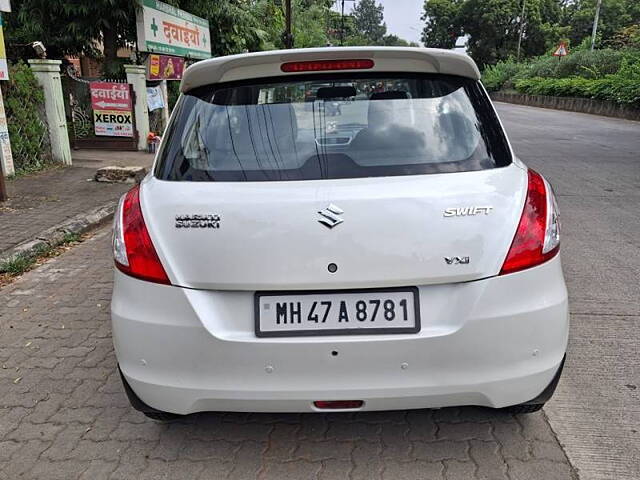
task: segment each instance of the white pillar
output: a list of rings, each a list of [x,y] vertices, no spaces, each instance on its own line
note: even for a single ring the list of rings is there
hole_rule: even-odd
[[[169,109],[169,102],[167,84],[167,80],[163,80],[160,82],[160,86],[163,98],[164,104],[162,111],[163,124],[165,128],[165,130],[168,125],[169,117],[170,116]],[[160,132],[159,131],[160,135],[164,135],[164,132]]]
[[[147,137],[149,133],[149,123],[146,88],[146,67],[143,65],[124,65],[127,78],[127,82],[133,85],[133,89],[135,94],[135,107],[134,111],[136,128],[138,135],[138,150],[146,150],[147,146]]]
[[[1,89],[0,92],[0,175],[9,176],[13,175],[15,172],[8,129]]]
[[[60,71],[60,66],[62,62],[58,60],[36,59],[27,60],[38,82],[43,89],[45,98],[45,110],[47,122],[48,123],[52,157],[54,161],[67,165],[71,165],[72,161],[64,105],[64,99],[62,89]]]

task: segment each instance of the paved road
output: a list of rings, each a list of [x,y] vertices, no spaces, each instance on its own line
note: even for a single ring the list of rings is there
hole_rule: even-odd
[[[567,364],[558,391],[546,408],[546,412],[572,463],[578,470],[582,479],[640,480],[640,212],[640,123],[582,114],[502,104],[497,107],[519,157],[552,181],[558,195],[564,236],[562,248],[563,264],[570,294],[571,332]]]
[[[89,479],[248,479],[394,479],[431,480],[450,479],[535,479],[538,472],[544,472],[546,480],[571,478],[571,471],[565,456],[542,413],[516,419],[511,415],[473,408],[335,415],[210,414],[193,416],[185,422],[163,425],[150,421],[129,407],[115,370],[108,313],[111,284],[108,229],[103,229],[94,238],[22,277],[19,281],[0,290],[0,361],[5,367],[0,372],[0,480],[27,478],[54,480]]]
[[[638,389],[638,342],[635,328],[638,322],[638,217],[631,206],[638,203],[638,135],[640,124],[513,106],[499,107],[519,154],[551,179],[558,191],[565,224],[564,256],[574,312],[570,356],[558,395],[546,409],[552,427],[543,413],[518,418],[491,410],[470,408],[339,415],[203,414],[169,425],[153,423],[129,408],[115,372],[108,317],[111,282],[108,229],[101,230],[95,237],[0,290],[0,452],[0,479],[188,479],[309,479],[512,479],[575,479],[558,437],[583,479],[640,478],[631,458],[638,457]]]

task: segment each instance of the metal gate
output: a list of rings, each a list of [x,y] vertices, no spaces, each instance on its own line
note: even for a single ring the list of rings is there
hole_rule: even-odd
[[[62,83],[66,115],[71,146],[75,149],[100,149],[115,150],[136,151],[138,146],[138,135],[135,126],[135,114],[131,114],[133,129],[133,137],[104,136],[96,135],[94,116],[91,97],[90,85],[91,81],[99,81],[126,84],[124,81],[81,78],[76,76],[74,66],[69,66],[65,75],[62,76]],[[135,95],[131,84],[127,84],[132,101],[135,111]]]

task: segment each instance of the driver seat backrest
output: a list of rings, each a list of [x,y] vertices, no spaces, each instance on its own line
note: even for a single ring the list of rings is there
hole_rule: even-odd
[[[386,91],[373,93],[370,97],[368,111],[368,128],[373,129],[378,129],[382,128],[390,123],[394,123],[394,115],[397,104],[396,100],[405,100],[409,98],[407,92],[395,90]]]

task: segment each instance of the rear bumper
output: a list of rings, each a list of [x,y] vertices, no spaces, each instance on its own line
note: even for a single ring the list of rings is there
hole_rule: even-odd
[[[364,400],[363,410],[407,409],[464,405],[499,407],[528,402],[542,394],[552,382],[562,363],[566,348],[568,332],[567,294],[561,270],[560,259],[556,258],[538,267],[509,275],[460,284],[419,286],[423,326],[418,334],[269,338],[257,338],[254,333],[253,292],[200,291],[143,282],[116,272],[112,309],[113,335],[117,358],[126,382],[144,404],[162,411],[184,414],[200,411],[268,411],[299,412],[314,411],[313,400]]]

